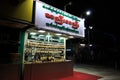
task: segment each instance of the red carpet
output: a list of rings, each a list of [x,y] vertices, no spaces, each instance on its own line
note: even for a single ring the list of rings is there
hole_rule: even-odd
[[[85,73],[79,72],[74,71],[73,76],[62,78],[58,80],[98,80],[98,79],[103,77],[98,76]]]

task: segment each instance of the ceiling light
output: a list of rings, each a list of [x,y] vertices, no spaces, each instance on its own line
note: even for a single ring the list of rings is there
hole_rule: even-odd
[[[46,32],[44,30],[39,30],[38,32],[42,33]]]
[[[29,33],[32,35],[36,35],[38,33],[33,32]]]
[[[69,36],[69,38],[75,38],[73,36]]]
[[[54,35],[63,35],[58,33],[56,34]]]

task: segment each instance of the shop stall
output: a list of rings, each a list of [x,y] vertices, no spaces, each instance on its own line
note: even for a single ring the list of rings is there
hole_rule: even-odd
[[[0,31],[0,43],[2,51],[1,50],[0,61],[0,79],[5,80],[11,79],[12,80],[45,80],[56,79],[58,78],[72,76],[73,74],[73,61],[69,60],[66,59],[66,40],[72,38],[84,38],[84,19],[82,19],[78,17],[63,11],[45,3],[38,0],[24,0],[20,2],[13,5],[6,0],[0,3],[0,10],[3,12],[0,12],[0,27],[4,27]]]
[[[56,79],[58,78],[72,76],[73,74],[73,63],[71,60],[67,60],[66,57],[66,40],[72,37],[73,38],[84,38],[84,19],[79,18],[73,15],[56,8],[43,2],[39,1],[34,1],[34,10],[33,21],[36,27],[31,28],[27,29],[25,33],[24,44],[24,54],[23,58],[24,68],[24,80],[29,80],[29,79],[33,80],[37,80],[39,79],[43,80],[52,79]]]
[[[25,34],[25,39],[24,56],[24,66],[25,74],[26,76],[25,76],[25,80],[28,80],[28,77],[27,77],[29,72],[31,72],[32,70],[32,72],[29,78],[30,78],[31,76],[32,80],[42,79],[43,80],[47,78],[47,79],[49,78],[50,79],[64,77],[69,76],[73,74],[73,65],[72,61],[68,60],[67,61],[65,56],[66,50],[66,45],[65,43],[67,36],[65,35],[58,36],[58,33],[47,31],[31,29],[28,29]]]

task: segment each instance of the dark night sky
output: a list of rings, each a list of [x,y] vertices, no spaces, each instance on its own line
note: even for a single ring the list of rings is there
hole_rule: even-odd
[[[42,1],[53,6],[62,10],[64,10],[64,5],[71,1],[72,3],[72,5],[71,6],[67,6],[67,12],[76,16],[80,17],[81,13],[83,15],[85,11],[90,9],[92,12],[92,14],[86,18],[86,24],[85,22],[86,27],[89,26],[93,26],[94,28],[94,32],[93,34],[95,39],[93,40],[96,41],[98,43],[107,44],[105,43],[109,44],[113,43],[117,44],[120,43],[119,40],[119,23],[118,25],[119,21],[118,14],[119,8],[117,3],[119,2],[116,2],[109,0],[110,1],[102,0],[97,1],[99,0],[40,0]]]

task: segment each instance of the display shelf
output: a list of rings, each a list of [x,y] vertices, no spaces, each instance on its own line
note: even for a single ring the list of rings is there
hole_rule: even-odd
[[[40,41],[32,40],[28,39],[30,40],[27,40],[27,42],[25,46],[25,62],[41,62],[39,63],[44,62],[42,63],[47,62],[58,62],[65,61],[65,57],[64,52],[65,46],[62,44],[57,44],[55,45],[53,44]]]

